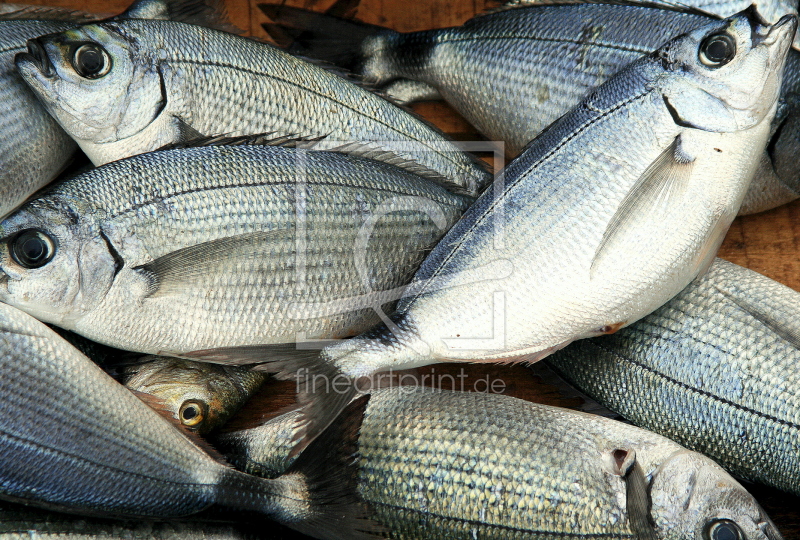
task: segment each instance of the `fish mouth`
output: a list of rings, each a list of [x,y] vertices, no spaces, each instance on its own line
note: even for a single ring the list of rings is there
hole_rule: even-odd
[[[772,46],[780,42],[786,42],[781,44],[778,49],[788,48],[791,44],[797,30],[798,20],[797,15],[789,14],[783,16],[779,21],[770,27],[766,35],[762,37],[758,40],[758,45]]]
[[[55,69],[46,52],[43,46],[38,39],[29,39],[27,43],[28,52],[16,54],[15,63],[20,64],[32,64],[44,77],[51,78],[56,75]]]

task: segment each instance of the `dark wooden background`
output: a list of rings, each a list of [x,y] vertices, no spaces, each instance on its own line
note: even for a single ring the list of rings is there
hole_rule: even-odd
[[[768,212],[736,219],[720,251],[721,257],[764,274],[795,289],[800,291],[800,201]],[[368,23],[383,25],[400,31],[422,30],[460,24],[489,7],[496,7],[500,2],[490,0],[361,0],[356,17]],[[581,405],[579,400],[564,397],[555,388],[544,383],[526,368],[484,367],[469,367],[475,379],[488,371],[492,377],[502,378],[507,383],[507,393],[533,401],[569,407]],[[800,538],[800,499],[762,486],[748,485],[781,530],[787,540]],[[480,140],[474,130],[464,119],[443,103],[426,103],[413,106],[416,111],[448,133],[461,140]],[[268,38],[260,24],[269,21],[257,7],[258,0],[224,0],[232,23],[250,35],[264,39]],[[101,13],[113,14],[123,11],[129,5],[129,0],[16,0],[21,3],[50,5]],[[278,409],[292,400],[291,385],[277,384],[266,387],[257,398],[260,404],[256,410]],[[321,11],[327,9],[335,0],[287,0],[286,4]],[[252,407],[247,421],[252,420]]]

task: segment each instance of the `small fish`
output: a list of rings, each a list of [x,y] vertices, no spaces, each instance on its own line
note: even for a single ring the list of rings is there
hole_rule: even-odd
[[[779,540],[780,533],[752,496],[713,461],[648,431],[598,416],[536,404],[501,395],[403,387],[376,391],[369,398],[358,438],[360,494],[371,508],[371,516],[388,530],[391,539],[495,539],[542,538],[564,540],[577,538],[747,540]],[[284,472],[301,412],[284,414],[259,427],[220,435],[218,443],[234,464],[253,474],[274,477]]]
[[[443,134],[420,119],[371,92],[322,67],[294,57],[270,45],[228,33],[173,21],[123,19],[94,24],[28,41],[29,52],[17,54],[16,64],[21,74],[56,120],[77,142],[95,166],[200,137],[270,134],[325,140],[318,144],[335,146],[339,151],[385,161],[475,196],[492,180],[485,164],[465,154]]]
[[[44,35],[63,31],[99,17],[91,14],[49,7],[2,4],[0,12],[0,131],[3,135],[0,139],[0,218],[4,217],[36,191],[51,181],[66,168],[77,148],[75,143],[50,115],[21,77],[14,63],[15,56],[26,50],[28,40]],[[125,13],[117,18],[152,16],[173,17],[178,20],[187,19],[186,10],[192,12],[191,20],[197,22],[210,19],[208,13],[221,11],[216,0],[139,0]]]
[[[578,342],[551,356],[547,361],[569,382],[639,426],[661,434],[714,459],[734,475],[800,495],[800,453],[796,452],[800,433],[800,325],[796,319],[800,308],[800,294],[766,277],[718,258],[707,275],[693,283],[674,299],[650,315],[614,335]]]
[[[130,390],[153,397],[160,407],[183,425],[200,434],[208,433],[223,424],[256,392],[267,377],[265,373],[251,370],[245,367],[216,365],[163,357],[148,356],[138,359],[136,363],[123,368],[123,382]]]
[[[3,375],[0,387],[0,498],[75,514],[127,518],[176,518],[195,514],[212,506],[232,510],[256,512],[316,537],[336,539],[371,538],[375,526],[360,518],[363,512],[355,494],[352,445],[348,443],[357,430],[361,417],[347,417],[315,446],[278,479],[266,480],[241,473],[213,458],[167,420],[155,412],[44,325],[12,307],[0,303],[0,371]]]
[[[421,32],[403,33],[284,6],[262,5],[262,9],[275,21],[304,31],[291,47],[299,53],[331,61],[356,72],[399,102],[443,98],[490,140],[504,141],[508,156],[516,156],[542,130],[582,100],[593,89],[633,61],[661,46],[667,39],[711,22],[715,18],[695,10],[631,4],[584,2],[535,3],[476,17],[462,26]],[[800,52],[792,49],[788,54],[783,85],[769,143],[739,213],[748,214],[767,210],[800,197],[800,163],[795,157],[800,149]],[[772,23],[786,13],[796,13],[797,3],[786,0],[759,4],[759,13]],[[716,15],[728,16],[740,10],[731,11],[733,5],[749,6],[749,0],[720,4]],[[487,81],[491,81],[492,92],[485,92]]]
[[[326,347],[318,357],[263,356],[268,347],[241,348],[233,351],[197,351],[189,357],[222,362],[265,362],[264,368],[292,378],[302,368],[330,378],[343,377],[355,382],[340,392],[310,391],[314,398],[308,412],[307,442],[359,389],[358,380],[382,371],[408,369],[439,362],[536,362],[575,340],[612,333],[657,309],[707,270],[737,210],[757,164],[757,153],[766,143],[775,109],[783,65],[796,27],[796,16],[787,16],[774,26],[765,26],[752,9],[729,19],[715,22],[678,37],[634,63],[591,93],[581,104],[550,127],[506,168],[502,181],[484,193],[425,259],[389,321],[354,339]]]
[[[0,223],[0,299],[46,321],[112,347],[148,354],[176,355],[197,349],[269,343],[292,343],[354,336],[377,323],[383,307],[393,305],[427,253],[469,206],[471,199],[450,192],[432,182],[384,163],[343,154],[258,145],[181,148],[137,156],[97,168],[67,180],[30,202]]]

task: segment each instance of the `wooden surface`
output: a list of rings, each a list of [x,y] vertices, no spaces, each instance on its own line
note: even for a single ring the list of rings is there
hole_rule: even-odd
[[[721,257],[764,274],[795,289],[800,290],[800,246],[800,201],[789,205],[757,215],[736,219],[720,251]],[[422,30],[460,24],[487,7],[495,7],[499,3],[479,0],[362,0],[358,8],[357,18],[369,23],[382,25],[402,31]],[[519,397],[549,404],[574,407],[580,404],[576,399],[565,399],[552,387],[544,384],[524,368],[471,367],[474,378],[489,370],[492,376],[502,377],[508,386],[508,392]],[[749,487],[778,525],[787,540],[800,537],[800,498],[789,496],[771,489],[753,485]],[[462,118],[443,103],[426,103],[413,106],[416,111],[455,137],[462,140],[477,139],[474,129]],[[255,0],[225,0],[232,23],[250,35],[264,39],[268,38],[260,24],[269,21],[260,11]],[[26,0],[32,4],[54,5],[67,8],[106,13],[118,13],[127,7],[128,0]],[[267,386],[257,400],[261,404],[237,423],[251,423],[253,415],[283,407],[292,401],[291,385]],[[329,7],[334,0],[287,0],[287,4],[321,11]]]

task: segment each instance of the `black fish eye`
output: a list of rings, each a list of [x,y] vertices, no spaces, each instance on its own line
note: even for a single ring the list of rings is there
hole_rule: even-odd
[[[21,232],[14,237],[10,243],[10,252],[11,256],[15,262],[24,268],[29,269],[39,268],[50,262],[55,254],[56,250],[54,241],[47,235],[41,231],[33,229],[29,229]]]
[[[179,418],[182,424],[188,427],[195,427],[205,420],[207,406],[203,402],[196,400],[186,400],[181,406],[179,412]]]
[[[86,43],[75,49],[72,62],[74,68],[80,76],[89,79],[94,79],[99,78],[105,75],[110,71],[111,65],[111,60],[108,54],[100,45],[93,43]]]
[[[699,58],[703,64],[713,67],[720,67],[730,62],[736,54],[736,44],[733,38],[729,35],[725,33],[710,35],[701,43]]]
[[[719,520],[711,522],[708,527],[706,537],[707,535],[708,540],[743,540],[743,536],[741,530],[737,524],[729,520]]]

